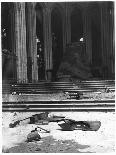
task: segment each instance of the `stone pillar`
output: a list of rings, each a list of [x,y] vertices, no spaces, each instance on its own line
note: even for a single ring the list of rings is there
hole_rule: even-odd
[[[111,65],[112,71],[112,73],[115,77],[115,37],[114,24],[114,4],[111,8],[111,19],[110,17],[111,23],[110,21],[111,25],[111,35],[112,33],[111,37],[111,41],[112,53]]]
[[[66,3],[66,9],[65,16],[66,20],[65,18],[66,22],[66,25],[65,30],[66,28],[65,32],[66,30],[66,44],[72,43],[71,42],[71,15],[70,8],[70,4]]]
[[[22,83],[26,83],[27,81],[27,61],[26,44],[26,31],[25,14],[25,3],[23,2],[16,2],[18,3],[14,3],[15,15],[15,32],[14,30],[15,38],[15,45],[14,45],[16,53],[17,59],[17,82]]]
[[[64,6],[62,14],[61,13],[62,19],[62,35],[63,39],[62,37],[63,41],[62,39],[63,43],[63,54],[65,52],[66,44],[66,7]]]
[[[107,10],[108,14],[108,22],[109,36],[109,42],[108,40],[109,44],[109,52],[110,50],[109,54],[108,58],[109,56],[109,73],[111,76],[109,77],[114,76],[115,72],[115,50],[114,45],[115,47],[115,41],[113,40],[115,40],[114,36],[115,38],[114,33],[114,6],[113,2],[109,2],[111,3],[108,5],[108,12]]]
[[[88,57],[88,60],[91,65],[92,62],[92,46],[91,31],[91,23],[89,13],[89,9],[86,9],[85,7],[83,14],[83,31],[85,46],[85,50]]]
[[[115,71],[114,66],[115,66],[114,47],[114,33],[113,35],[114,31],[114,11],[113,7],[110,6],[109,3],[106,2],[104,5],[104,2],[101,6],[101,23],[102,21],[101,25],[102,39],[102,53],[103,67],[105,72],[104,74],[104,78],[111,78]]]
[[[63,23],[63,52],[67,51],[66,50],[67,43],[68,45],[71,41],[71,28],[70,17],[70,13],[68,4],[66,2],[64,9],[64,14],[62,22],[63,21],[62,25]]]
[[[52,41],[51,26],[51,12],[50,8],[43,8],[43,23],[44,27],[43,25],[44,31],[43,30],[44,34],[44,49],[45,55],[44,53],[45,59],[45,68],[46,74],[45,72],[46,80],[51,80],[52,76],[53,63],[52,62]]]
[[[30,3],[30,2],[26,4],[27,6],[27,20],[26,18],[27,24],[27,53],[28,61],[30,61],[31,65],[30,63],[31,67],[30,65],[31,68],[29,69],[33,71],[31,71],[32,73],[32,82],[37,82],[38,80],[38,73],[37,58],[37,54],[36,39],[36,12],[34,8],[35,8],[35,4],[34,3]]]
[[[11,45],[12,57],[13,71],[13,82],[17,82],[17,69],[16,62],[17,60],[15,46],[15,33],[14,35],[15,29],[15,12],[14,5],[13,2],[10,10],[11,24],[12,25],[11,28]]]

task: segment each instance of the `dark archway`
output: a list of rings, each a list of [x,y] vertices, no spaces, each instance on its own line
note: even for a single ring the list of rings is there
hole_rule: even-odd
[[[75,7],[77,8],[74,8],[71,14],[71,42],[76,42],[80,41],[81,38],[83,38],[83,23],[82,16],[82,12],[79,8]]]
[[[15,25],[12,25],[12,12],[14,8],[12,3],[6,2],[8,3],[2,2],[1,5],[1,39],[2,45],[1,43],[2,51],[2,80],[7,83],[11,82],[15,82],[16,80],[16,58],[15,53],[12,52],[14,52],[12,48],[13,48],[12,45],[13,41],[12,34],[13,36],[12,31],[12,27]]]
[[[44,45],[43,30],[43,9],[39,3],[37,3],[36,8],[36,33],[37,49],[37,56],[38,72],[38,80],[44,80],[45,78],[45,68],[44,53]]]
[[[91,8],[90,14],[91,16],[91,28],[92,36],[91,34],[92,38],[92,65],[93,75],[96,77],[102,77],[102,72],[101,68],[102,64],[102,54],[101,39],[101,18],[100,9],[98,5],[96,4],[94,4]]]
[[[63,34],[62,25],[62,21],[61,14],[58,8],[55,7],[52,11],[51,16],[51,24],[52,40],[52,51],[53,65],[52,80],[55,80],[56,78],[57,72],[59,68],[59,66],[61,62],[63,54]]]

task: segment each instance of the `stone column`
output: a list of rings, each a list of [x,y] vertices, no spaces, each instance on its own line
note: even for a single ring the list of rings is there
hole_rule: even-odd
[[[114,35],[113,37],[114,29],[114,19],[113,15],[114,17],[113,7],[110,7],[109,3],[106,2],[104,5],[104,2],[101,6],[101,23],[102,21],[101,25],[102,39],[102,55],[103,65],[105,69],[104,78],[111,78],[112,74],[114,74],[114,64],[115,66],[114,58],[115,60],[114,55]]]
[[[91,23],[89,13],[89,9],[86,9],[85,7],[83,14],[83,31],[85,46],[85,50],[88,57],[88,60],[91,65],[92,62],[92,46],[91,31]]]
[[[27,52],[28,60],[29,60],[31,64],[30,68],[31,67],[30,69],[32,70],[32,82],[37,82],[38,80],[38,73],[37,58],[37,54],[36,39],[36,12],[34,8],[35,8],[35,4],[33,3],[29,3],[31,2],[27,3]]]
[[[45,61],[45,67],[46,75],[45,73],[46,79],[47,80],[51,80],[52,76],[53,63],[52,62],[52,41],[51,26],[51,12],[50,8],[43,8],[43,23],[44,27],[43,25],[44,31],[44,49],[45,55],[44,53]]]
[[[68,45],[71,41],[71,31],[70,24],[71,26],[70,19],[70,15],[68,7],[68,5],[66,2],[64,9],[64,15],[62,20],[63,28],[63,52],[67,51],[66,50],[67,43]]]
[[[71,15],[70,8],[70,4],[66,3],[66,7],[65,16],[66,20],[65,18],[66,22],[66,25],[65,30],[66,28],[65,32],[66,30],[66,44],[72,43],[71,42]]]
[[[66,7],[64,5],[63,10],[63,11],[61,15],[62,15],[62,36],[63,38],[62,37],[63,41],[62,39],[63,43],[63,54],[65,52],[66,44]]]
[[[21,2],[16,2],[15,4],[14,2],[15,16],[15,32],[14,30],[15,38],[15,47],[14,45],[15,49],[17,58],[17,82],[22,83],[26,83],[27,81],[27,61],[26,44],[26,31],[25,14],[25,3],[23,2],[19,3]]]
[[[16,55],[15,46],[15,33],[14,35],[15,29],[15,14],[14,3],[12,3],[12,5],[10,9],[11,24],[11,43],[12,57],[13,71],[13,82],[16,82],[17,80],[17,73],[16,70],[17,72],[16,63],[17,59]]]
[[[115,49],[114,48],[115,44],[114,40],[115,40],[114,36],[115,38],[114,33],[114,7],[113,2],[110,2],[109,6],[108,4],[108,22],[109,36],[109,42],[108,40],[109,44],[109,52],[110,50],[109,55],[109,70],[110,72],[108,73],[114,76],[115,72]]]

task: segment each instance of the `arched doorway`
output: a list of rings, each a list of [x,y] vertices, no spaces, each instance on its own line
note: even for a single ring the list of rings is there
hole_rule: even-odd
[[[43,30],[43,10],[40,4],[38,2],[36,5],[36,35],[37,51],[37,56],[38,72],[38,80],[44,80],[45,78],[45,68],[44,53],[44,45]]]
[[[75,7],[72,12],[71,15],[71,42],[76,42],[80,41],[81,38],[83,38],[83,26],[82,13],[80,9],[76,7]]]
[[[12,11],[14,7],[13,8],[13,3],[9,3],[8,1],[8,3],[2,2],[1,5],[1,35],[2,47],[1,45],[2,49],[2,79],[3,81],[8,83],[11,82],[15,82],[16,80],[16,57],[15,53],[12,52],[14,52],[13,49],[12,44],[13,46],[13,41],[12,34],[13,36],[12,29],[14,25],[12,25]]]
[[[62,25],[62,21],[61,14],[58,8],[55,7],[52,11],[51,16],[51,24],[52,40],[52,52],[53,64],[52,79],[53,80],[55,80],[57,75],[57,72],[59,68],[59,66],[61,62],[63,54],[63,34]]]
[[[102,77],[102,72],[101,68],[102,64],[102,55],[101,40],[101,18],[100,9],[98,5],[96,4],[94,5],[92,5],[90,13],[91,17],[90,15],[91,19],[91,34],[92,32],[91,36],[92,38],[91,37],[92,41],[92,70],[94,77]]]

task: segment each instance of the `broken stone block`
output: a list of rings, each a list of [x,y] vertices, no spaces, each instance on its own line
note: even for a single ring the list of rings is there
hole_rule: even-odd
[[[33,130],[35,131],[30,131],[32,132],[28,134],[27,137],[27,142],[38,141],[41,139],[40,135],[39,135],[37,130]]]
[[[63,129],[61,130],[67,131],[71,131],[75,130],[75,129],[77,125],[73,123],[72,124],[69,120],[67,123],[63,123],[59,124],[61,123],[57,124]]]
[[[45,120],[37,120],[39,121],[34,124],[41,125],[48,125],[49,121]]]
[[[44,113],[37,114],[30,117],[30,124],[33,124],[38,123],[44,120],[47,120],[48,116],[48,112],[44,112]]]
[[[88,123],[90,127],[88,128],[86,128],[86,127],[81,130],[85,131],[96,131],[100,128],[101,124],[101,122],[99,121],[87,121],[87,123]]]
[[[70,120],[65,120],[64,119],[65,123],[58,124],[62,129],[63,130],[67,131],[68,130],[69,131],[77,129],[81,129],[83,131],[97,131],[100,127],[101,126],[101,122],[99,121],[77,121],[69,119]]]

